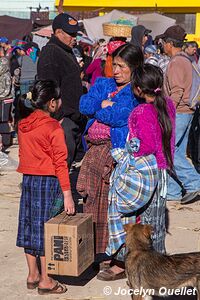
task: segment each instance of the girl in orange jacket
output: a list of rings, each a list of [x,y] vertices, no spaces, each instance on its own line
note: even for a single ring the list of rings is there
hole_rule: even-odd
[[[20,203],[18,232],[17,241],[17,246],[25,248],[24,249],[29,271],[27,279],[27,289],[33,289],[38,287],[38,294],[57,294],[66,293],[67,287],[51,279],[46,272],[46,266],[44,246],[44,223],[64,208],[68,214],[74,214],[75,210],[70,186],[68,169],[66,160],[67,158],[67,150],[63,130],[59,122],[51,117],[51,114],[55,113],[61,105],[60,90],[53,81],[37,81],[33,88],[32,94],[29,93],[23,96],[19,102],[19,111],[21,119],[18,124],[19,158],[19,165],[17,171],[23,173],[22,192]],[[36,257],[40,257],[41,267],[41,275],[37,266]]]

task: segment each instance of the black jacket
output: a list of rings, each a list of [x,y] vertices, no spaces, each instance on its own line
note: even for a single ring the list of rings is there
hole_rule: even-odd
[[[60,120],[64,117],[68,117],[74,121],[78,123],[80,121],[81,117],[79,110],[79,101],[82,94],[82,86],[80,76],[80,68],[73,53],[71,48],[64,44],[56,37],[53,35],[47,45],[43,47],[38,61],[37,70],[37,78],[40,80],[52,80],[56,82],[59,86],[61,90],[61,95],[62,103],[61,107],[59,111],[56,115],[56,119]]]

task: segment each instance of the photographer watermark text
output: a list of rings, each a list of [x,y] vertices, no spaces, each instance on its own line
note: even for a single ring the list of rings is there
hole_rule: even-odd
[[[135,295],[135,296],[139,295],[143,297],[148,296],[155,296],[153,295],[162,296],[169,296],[174,295],[178,296],[180,295],[184,296],[195,295],[197,294],[197,289],[195,288],[189,288],[185,287],[173,289],[169,289],[165,287],[161,287],[157,292],[155,289],[146,289],[142,287],[141,287],[138,289],[130,289],[132,288],[127,289],[125,288],[119,287],[115,290],[114,290],[109,286],[105,286],[103,290],[104,295],[108,296],[112,295],[119,296]]]

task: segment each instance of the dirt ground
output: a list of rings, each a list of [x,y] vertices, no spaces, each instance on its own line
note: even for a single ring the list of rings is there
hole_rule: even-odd
[[[96,279],[94,270],[91,268],[78,278],[64,276],[66,277],[57,278],[68,285],[68,291],[65,295],[43,296],[39,296],[36,290],[30,291],[26,289],[26,283],[27,269],[23,250],[15,246],[16,238],[18,213],[20,193],[19,185],[21,181],[21,175],[14,171],[0,172],[0,254],[0,300],[9,300],[13,299],[17,300],[46,299],[75,300],[102,300],[106,299],[111,300],[117,300],[130,299],[125,279],[112,282],[104,282]],[[183,206],[180,205],[176,202],[170,202],[167,204],[168,208],[168,221],[169,225],[166,243],[168,253],[176,253],[200,251],[200,201],[195,203]],[[17,160],[18,147],[14,145],[10,149],[9,155],[13,158]],[[182,296],[175,299],[186,299]],[[194,299],[196,298],[186,297],[189,299]],[[117,294],[120,289],[120,295]]]

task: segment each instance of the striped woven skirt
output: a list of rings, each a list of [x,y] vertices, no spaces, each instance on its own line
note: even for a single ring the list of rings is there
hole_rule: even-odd
[[[77,183],[77,190],[84,199],[84,203],[83,210],[84,213],[91,213],[95,224],[95,246],[96,254],[104,253],[108,242],[108,223],[107,219],[108,203],[109,181],[110,175],[112,171],[113,167],[113,159],[110,153],[111,144],[110,140],[100,140],[98,141],[93,141],[85,155],[81,167]]]
[[[165,254],[166,252],[165,244],[166,228],[166,205],[167,183],[167,175],[166,170],[159,170],[159,179],[158,186],[155,193],[153,198],[147,203],[143,209],[143,213],[141,215],[141,223],[144,224],[148,224],[152,225],[153,229],[152,241],[154,249],[159,252]]]
[[[57,177],[51,176],[43,176],[27,175],[23,175],[22,189],[22,193],[20,201],[19,217],[18,230],[17,241],[16,245],[19,247],[23,247],[25,252],[36,256],[45,256],[44,247],[44,223],[49,220],[52,216],[52,211],[55,207],[55,203],[56,199],[63,196]]]

